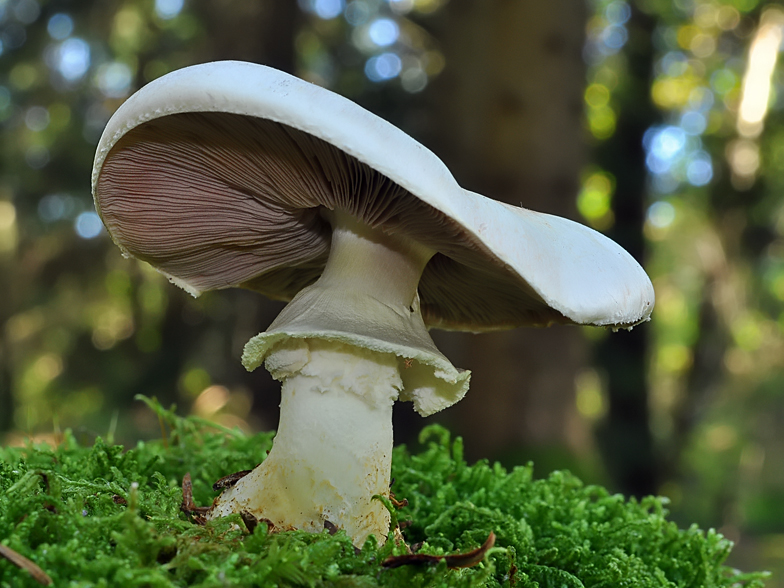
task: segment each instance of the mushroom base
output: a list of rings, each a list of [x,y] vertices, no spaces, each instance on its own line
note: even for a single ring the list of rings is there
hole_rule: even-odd
[[[381,543],[388,536],[390,516],[385,507],[374,495],[389,496],[392,441],[392,406],[403,386],[397,360],[393,354],[381,353],[340,343],[315,339],[292,339],[278,345],[267,357],[265,365],[274,378],[282,382],[281,420],[272,450],[263,462],[217,499],[210,513],[210,518],[246,512],[259,519],[266,519],[278,530],[300,529],[315,532],[322,531],[327,521],[346,531],[356,545],[360,547],[371,534]]]

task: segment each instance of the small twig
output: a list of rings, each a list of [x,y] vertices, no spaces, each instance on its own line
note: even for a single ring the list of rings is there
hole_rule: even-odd
[[[225,476],[214,483],[212,487],[214,491],[223,490],[228,489],[232,487],[241,479],[253,471],[251,470],[244,470]]]
[[[193,500],[193,495],[192,482],[190,473],[186,473],[183,478],[182,487],[183,500],[180,508],[182,512],[192,516],[194,523],[201,525],[205,525],[206,521],[204,516],[210,509],[210,507],[200,507],[196,506]]]
[[[192,491],[192,480],[189,472],[184,475],[182,483],[182,493],[183,497],[182,499],[181,510],[185,512],[192,512],[195,507]]]
[[[447,567],[452,569],[470,567],[480,563],[484,558],[487,552],[494,546],[496,538],[494,532],[491,531],[487,539],[482,546],[469,552],[461,554],[445,555],[409,554],[397,556],[391,556],[382,562],[382,566],[388,568],[395,568],[405,565],[428,564],[435,564],[443,560],[447,562]]]
[[[390,501],[394,507],[398,509],[409,505],[409,500],[405,498],[400,501],[397,500],[394,494],[390,490],[389,497]]]
[[[395,508],[401,508],[409,505],[408,499],[404,499],[400,501],[396,500],[395,494],[390,490],[394,484],[396,480],[395,478],[391,478],[389,486],[390,488],[389,497],[390,501]]]
[[[40,584],[47,586],[52,584],[52,579],[36,564],[29,559],[10,548],[4,545],[0,544],[0,555],[18,567],[25,570]]]

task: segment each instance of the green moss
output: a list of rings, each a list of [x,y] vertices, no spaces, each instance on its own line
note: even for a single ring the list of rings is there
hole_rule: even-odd
[[[469,466],[463,461],[461,439],[453,441],[442,427],[427,427],[421,437],[429,448],[416,456],[399,447],[394,454],[394,494],[410,503],[397,512],[408,544],[422,543],[419,553],[445,554],[477,548],[493,530],[498,539],[481,564],[467,569],[448,570],[445,563],[386,569],[380,563],[389,556],[404,553],[405,547],[390,542],[378,549],[370,540],[358,554],[344,533],[314,535],[301,532],[270,534],[262,523],[250,534],[238,516],[198,526],[180,511],[182,477],[191,472],[196,504],[208,505],[214,496],[211,484],[223,475],[255,466],[271,445],[271,433],[249,437],[193,419],[183,419],[148,401],[172,431],[165,442],[141,443],[127,451],[99,440],[91,447],[81,447],[68,433],[58,448],[0,449],[0,543],[38,563],[58,587],[166,587],[194,586],[421,587],[517,586],[522,588],[623,587],[762,587],[765,574],[739,574],[723,565],[732,544],[714,531],[680,530],[668,520],[662,499],[628,501],[597,486],[586,486],[569,473],[557,472],[542,480],[534,480],[531,465],[508,471],[484,462]],[[0,587],[39,586],[27,572],[0,558]]]

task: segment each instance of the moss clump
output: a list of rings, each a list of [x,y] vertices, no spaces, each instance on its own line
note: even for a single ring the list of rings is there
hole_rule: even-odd
[[[262,523],[250,534],[238,515],[199,526],[181,512],[183,474],[191,473],[196,504],[209,504],[213,498],[212,483],[223,475],[255,466],[271,445],[271,433],[249,437],[215,428],[195,419],[183,419],[153,403],[149,403],[172,430],[167,442],[140,443],[129,451],[98,441],[91,447],[81,447],[68,433],[58,448],[0,449],[0,543],[37,563],[59,587],[177,587],[186,586],[429,587],[517,586],[522,588],[633,587],[762,587],[765,574],[739,574],[723,565],[732,544],[714,531],[680,530],[667,519],[662,499],[628,501],[597,486],[586,486],[568,473],[557,472],[542,480],[533,480],[531,465],[510,471],[482,462],[469,466],[463,461],[461,440],[451,441],[443,427],[428,427],[421,436],[428,448],[418,456],[397,448],[393,459],[394,493],[410,503],[396,513],[408,544],[422,543],[418,553],[445,554],[477,548],[493,530],[498,539],[481,564],[471,568],[447,569],[446,562],[389,569],[381,565],[388,556],[404,554],[406,548],[391,541],[379,548],[370,540],[358,554],[345,534],[269,533]],[[10,588],[41,585],[26,571],[0,558],[0,586]]]

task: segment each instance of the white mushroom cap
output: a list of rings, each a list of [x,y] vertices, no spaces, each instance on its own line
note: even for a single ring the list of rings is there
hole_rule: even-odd
[[[419,285],[423,319],[428,326],[472,331],[556,323],[570,323],[627,327],[648,319],[654,304],[654,290],[645,272],[627,252],[603,235],[572,221],[503,204],[460,188],[442,162],[431,152],[397,128],[337,94],[265,66],[238,62],[217,62],[184,68],[151,82],[124,103],[108,123],[97,149],[92,179],[96,207],[116,244],[126,253],[148,262],[194,295],[207,290],[237,286],[255,289],[273,298],[287,300],[318,277],[327,258],[331,228],[318,211],[339,208],[388,233],[407,236],[437,252],[424,269]]]

